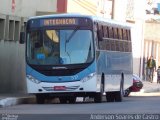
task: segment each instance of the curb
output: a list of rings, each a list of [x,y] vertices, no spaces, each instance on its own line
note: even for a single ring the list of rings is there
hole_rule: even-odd
[[[0,100],[0,109],[2,107],[6,107],[15,105],[22,104],[22,103],[25,104],[30,103],[34,103],[35,101],[35,97],[31,96],[32,97],[16,97],[18,98],[14,97],[10,97],[3,99]]]
[[[140,90],[144,93],[148,93],[155,92],[160,92],[160,88],[158,87],[156,88],[144,89]]]
[[[131,95],[137,95],[135,96],[139,95],[143,95],[142,96],[146,94],[156,94],[157,96],[158,92],[160,95],[160,87],[154,87],[156,88],[143,89],[143,88],[138,92],[131,92]]]

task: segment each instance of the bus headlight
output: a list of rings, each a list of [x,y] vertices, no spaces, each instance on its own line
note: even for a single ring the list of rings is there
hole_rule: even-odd
[[[90,74],[86,77],[85,77],[80,81],[85,82],[93,78],[96,74],[97,73],[92,73]]]
[[[31,81],[37,84],[41,83],[40,82],[40,81],[36,79],[32,76],[30,75],[25,76]]]

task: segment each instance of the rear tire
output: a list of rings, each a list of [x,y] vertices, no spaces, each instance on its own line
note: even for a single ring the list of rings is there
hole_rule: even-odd
[[[123,86],[121,84],[120,91],[116,92],[115,93],[115,102],[122,102],[124,94],[123,90]]]
[[[123,75],[122,75],[120,87],[120,91],[111,92],[107,92],[106,95],[107,102],[115,102],[113,101],[117,102],[121,102],[123,99],[124,94],[123,87],[124,82]]]

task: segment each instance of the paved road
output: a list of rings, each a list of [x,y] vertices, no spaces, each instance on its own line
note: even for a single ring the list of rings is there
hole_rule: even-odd
[[[77,118],[82,120],[89,119],[92,117],[94,118],[93,114],[119,114],[143,114],[147,113],[154,114],[160,114],[160,104],[159,106],[160,100],[160,93],[145,93],[147,94],[143,94],[143,96],[137,95],[126,97],[123,102],[118,102],[110,103],[106,102],[100,103],[95,103],[91,102],[71,104],[65,104],[47,103],[42,105],[34,104],[24,104],[13,106],[2,108],[0,108],[0,114],[4,116],[1,117],[5,117],[7,113],[7,115],[19,115],[19,116],[19,117],[28,119],[34,117],[34,119],[38,118],[40,120],[46,118],[55,118],[55,120],[59,118],[60,116],[62,120],[64,119],[67,120],[67,119],[71,120],[71,116],[74,118],[75,117],[79,117]],[[158,117],[160,120],[160,116],[155,116]],[[80,114],[81,115],[76,115],[76,114]],[[24,115],[20,115],[18,114],[22,114]],[[68,114],[72,114],[72,115],[68,115]],[[60,115],[63,114],[65,115]]]
[[[26,94],[27,93],[23,94],[25,93],[19,94],[21,93],[17,93],[13,94],[0,94],[0,107],[6,107],[19,104],[26,103],[30,103],[34,101],[35,101],[35,96]],[[144,85],[140,92],[139,92],[134,93],[139,95],[140,94],[147,93],[160,92],[160,84],[147,82],[148,81],[143,81],[143,85]]]

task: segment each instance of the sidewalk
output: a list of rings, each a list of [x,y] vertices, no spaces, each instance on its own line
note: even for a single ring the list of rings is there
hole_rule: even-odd
[[[140,92],[145,93],[158,92],[160,92],[160,84],[158,84],[154,82],[153,83],[146,81],[142,81],[143,83],[143,87]]]
[[[0,107],[5,107],[14,105],[21,104],[34,103],[35,101],[35,96],[30,95],[26,94],[0,94]],[[153,93],[160,92],[160,84],[147,82],[148,81],[143,81],[143,87],[140,92],[134,92],[130,94],[133,95],[143,95],[143,93]]]
[[[35,96],[30,95],[23,93],[25,94],[0,94],[0,108],[3,107],[11,106],[14,105],[21,104],[34,103],[35,101]]]

